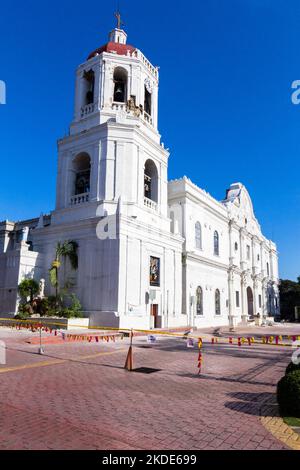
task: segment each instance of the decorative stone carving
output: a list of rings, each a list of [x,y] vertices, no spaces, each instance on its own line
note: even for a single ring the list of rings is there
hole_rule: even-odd
[[[145,86],[148,92],[151,93],[153,92],[153,85],[149,78],[146,78],[145,81]]]
[[[245,286],[248,282],[248,273],[249,272],[245,271],[241,274],[241,279],[242,285],[244,285]]]
[[[127,101],[126,110],[129,112],[133,113],[134,116],[138,117],[142,114],[143,110],[143,109],[142,105],[138,106],[136,106],[135,97],[131,96],[129,100]]]
[[[234,270],[232,269],[231,268],[228,272],[228,278],[229,282],[233,282],[234,280]]]

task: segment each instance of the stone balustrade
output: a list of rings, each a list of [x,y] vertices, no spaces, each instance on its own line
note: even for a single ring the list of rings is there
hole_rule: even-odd
[[[152,125],[153,125],[153,121],[152,118],[148,113],[144,112],[143,115],[145,121]]]
[[[117,111],[127,111],[127,107],[125,103],[119,103],[116,102],[112,103],[112,110]]]
[[[94,112],[95,107],[94,103],[93,103],[86,105],[81,108],[81,118],[82,118]]]
[[[72,206],[84,203],[89,202],[89,193],[82,193],[84,194],[80,194],[72,196],[70,200],[70,203]]]
[[[152,200],[147,198],[148,197],[144,197],[144,205],[148,208],[152,210],[157,211],[158,206],[156,202]]]

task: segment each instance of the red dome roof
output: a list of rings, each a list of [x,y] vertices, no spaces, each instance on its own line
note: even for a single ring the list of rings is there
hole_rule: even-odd
[[[127,55],[129,50],[130,55],[131,54],[136,50],[136,48],[130,45],[117,43],[113,42],[108,42],[108,43],[92,52],[88,57],[87,61],[88,60],[96,56],[96,55],[100,55],[103,52],[111,53],[115,53],[119,55]]]

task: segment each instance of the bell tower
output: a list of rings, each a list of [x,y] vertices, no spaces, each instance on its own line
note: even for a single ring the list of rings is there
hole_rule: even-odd
[[[163,146],[158,129],[158,94],[159,78],[158,67],[154,66],[139,49],[129,44],[119,15],[117,25],[109,34],[108,42],[91,52],[86,60],[76,69],[74,114],[68,135],[58,141],[58,159],[56,208],[51,214],[51,225],[35,230],[35,246],[40,246],[45,255],[46,271],[52,260],[57,242],[64,239],[75,240],[78,244],[78,269],[72,278],[72,287],[93,325],[148,328],[178,322],[180,317],[181,293],[182,238],[171,232],[168,214],[168,188],[167,173],[169,153]]]
[[[153,66],[137,48],[127,43],[127,34],[121,27],[121,21],[118,14],[118,26],[109,33],[109,41],[104,45],[90,53],[86,61],[78,67],[76,77],[75,109],[73,122],[71,126],[71,133],[105,122],[115,116],[122,111],[134,117],[139,117],[142,122],[149,124],[152,131],[157,131],[158,83],[159,79],[158,72],[158,67]]]
[[[53,220],[60,219],[60,213],[67,220],[95,217],[96,206],[103,205],[103,213],[114,213],[120,196],[132,216],[150,213],[167,219],[167,166],[169,154],[161,144],[158,129],[158,94],[159,76],[158,67],[152,65],[140,50],[127,43],[127,34],[122,28],[121,16],[117,14],[117,27],[110,32],[108,42],[89,54],[86,61],[77,67],[76,76],[74,116],[68,136],[58,142],[58,165],[56,209]]]

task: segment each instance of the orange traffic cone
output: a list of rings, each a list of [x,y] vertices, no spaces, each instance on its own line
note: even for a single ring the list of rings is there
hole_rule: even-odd
[[[132,371],[133,369],[133,361],[132,344],[133,336],[133,332],[131,329],[130,340],[130,345],[127,356],[124,368],[129,371]]]
[[[132,346],[130,346],[128,352],[124,368],[129,371],[132,371],[133,369],[133,359],[132,350]]]

